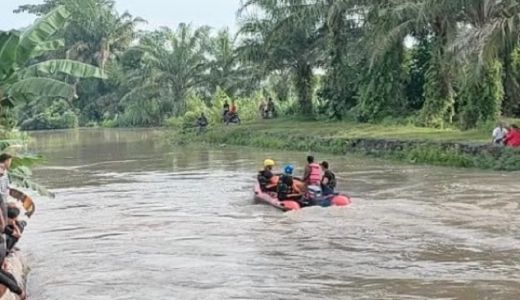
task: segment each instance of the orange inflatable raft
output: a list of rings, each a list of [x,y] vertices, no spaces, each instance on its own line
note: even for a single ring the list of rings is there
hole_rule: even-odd
[[[288,211],[299,210],[304,208],[299,202],[295,201],[280,201],[277,197],[276,193],[270,192],[266,192],[262,191],[258,182],[254,186],[254,193],[255,201],[262,203],[268,204],[283,211]],[[308,205],[311,206],[320,206],[324,207],[333,206],[338,206],[342,207],[349,206],[352,202],[351,198],[344,194],[339,193],[341,194],[337,194],[324,197],[315,201],[314,205]],[[295,184],[293,188],[296,190],[300,190],[304,189],[304,184],[300,181],[294,180]],[[275,177],[274,181],[278,180]]]

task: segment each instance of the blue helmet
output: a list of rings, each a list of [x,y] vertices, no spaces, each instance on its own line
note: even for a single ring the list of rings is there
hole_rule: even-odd
[[[292,165],[287,165],[286,167],[285,165],[284,172],[284,173],[288,175],[292,175],[294,171],[294,166]]]

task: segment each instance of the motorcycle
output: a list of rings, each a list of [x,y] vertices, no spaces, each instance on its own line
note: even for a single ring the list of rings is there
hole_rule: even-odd
[[[276,112],[273,108],[272,110],[263,110],[262,113],[262,118],[265,119],[271,119],[276,118]]]
[[[239,113],[228,113],[225,117],[225,124],[227,125],[232,124],[236,124],[240,125],[241,124],[241,120],[238,114]]]

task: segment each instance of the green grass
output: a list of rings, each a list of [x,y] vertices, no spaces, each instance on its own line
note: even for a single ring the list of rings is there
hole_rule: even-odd
[[[318,152],[335,154],[356,153],[377,157],[417,164],[428,164],[445,166],[464,167],[513,171],[520,170],[520,151],[515,149],[497,148],[484,146],[490,142],[491,129],[484,129],[469,131],[462,131],[455,129],[435,129],[412,126],[363,124],[344,122],[329,122],[286,120],[269,120],[246,123],[239,126],[215,126],[202,135],[197,135],[192,132],[186,132],[174,131],[173,142],[182,144],[201,143],[253,146],[257,148]]]
[[[457,129],[438,129],[419,127],[408,125],[365,124],[344,122],[310,121],[284,120],[269,120],[265,121],[259,121],[243,124],[242,127],[246,127],[251,130],[274,133],[285,133],[289,132],[295,135],[308,135],[326,137],[331,137],[349,139],[360,138],[383,139],[408,140],[445,141],[488,142],[490,138],[491,131],[485,129],[466,131],[461,131]],[[232,126],[224,130],[243,130],[243,128]]]

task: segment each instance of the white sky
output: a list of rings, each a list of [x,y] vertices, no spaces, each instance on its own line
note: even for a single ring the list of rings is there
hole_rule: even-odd
[[[219,29],[225,27],[236,30],[236,13],[240,5],[240,0],[116,0],[116,7],[119,12],[129,11],[132,15],[141,17],[148,21],[149,24],[142,26],[147,29],[153,29],[163,26],[176,27],[179,22],[190,23],[197,25],[207,25]],[[0,30],[6,30],[28,26],[34,21],[34,16],[27,14],[14,14],[12,11],[20,5],[42,3],[42,0],[0,0]]]

